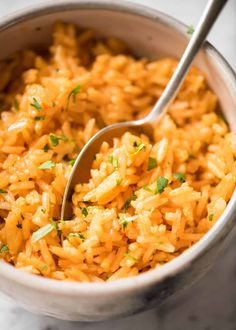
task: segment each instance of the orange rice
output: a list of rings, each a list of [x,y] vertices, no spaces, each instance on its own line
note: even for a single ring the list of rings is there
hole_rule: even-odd
[[[32,273],[60,280],[81,281],[110,281],[135,275],[163,265],[177,256],[201,239],[222,214],[235,188],[236,174],[235,168],[236,146],[236,134],[228,132],[228,127],[217,111],[217,97],[209,88],[202,73],[195,68],[191,69],[181,90],[163,120],[154,127],[155,141],[152,145],[146,136],[135,136],[128,132],[120,139],[114,139],[113,146],[104,142],[99,153],[94,158],[90,182],[76,186],[73,197],[74,213],[73,219],[60,219],[60,210],[64,191],[74,160],[83,146],[96,131],[108,124],[142,117],[148,113],[164,89],[177,64],[176,59],[166,58],[151,62],[146,59],[135,59],[123,43],[113,38],[98,39],[92,30],[80,31],[73,25],[56,23],[53,34],[53,42],[46,53],[28,50],[17,53],[1,64],[0,87],[1,118],[0,123],[0,257],[17,267]]]

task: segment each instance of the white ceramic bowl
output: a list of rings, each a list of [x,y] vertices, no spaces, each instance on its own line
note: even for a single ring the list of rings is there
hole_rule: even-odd
[[[223,215],[209,232],[198,243],[178,257],[157,270],[153,270],[136,277],[103,284],[97,283],[87,284],[83,283],[61,282],[32,275],[14,268],[4,262],[0,261],[0,288],[4,293],[12,298],[27,310],[37,313],[53,316],[61,319],[91,321],[120,317],[156,306],[162,302],[168,297],[200,277],[210,266],[218,256],[221,249],[228,241],[235,220],[236,200],[235,192]],[[78,1],[55,1],[19,12],[4,19],[0,22],[0,59],[5,58],[14,51],[28,47],[36,47],[40,45],[49,43],[53,24],[57,19],[96,29],[100,34],[114,36],[126,41],[137,55],[145,56],[151,59],[164,56],[180,57],[188,41],[189,37],[186,32],[186,26],[167,16],[157,11],[133,4],[126,1],[82,0]],[[204,72],[211,87],[218,96],[225,116],[232,130],[236,128],[236,78],[231,68],[220,54],[208,43],[206,43],[196,60],[195,64]]]

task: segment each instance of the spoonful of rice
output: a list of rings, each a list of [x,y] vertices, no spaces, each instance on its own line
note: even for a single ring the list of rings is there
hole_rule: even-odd
[[[110,144],[112,143],[114,138],[119,138],[127,131],[137,135],[144,134],[148,136],[152,142],[153,138],[153,123],[159,121],[167,111],[168,107],[175,97],[176,96],[193,61],[215,21],[227,1],[228,0],[210,0],[207,5],[182,57],[174,73],[161,96],[149,114],[142,119],[118,123],[105,127],[93,136],[83,148],[76,160],[73,166],[65,191],[62,204],[61,219],[70,219],[72,215],[72,204],[71,200],[75,185],[79,183],[84,183],[89,181],[90,177],[90,172],[95,155],[99,152],[101,146],[104,141]]]

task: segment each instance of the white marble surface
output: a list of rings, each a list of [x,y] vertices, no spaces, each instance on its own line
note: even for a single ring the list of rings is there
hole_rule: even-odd
[[[62,321],[50,318],[33,315],[21,309],[11,301],[0,295],[0,330],[73,330],[77,329],[98,330],[127,330],[132,328],[138,330],[144,329],[151,330],[235,330],[236,328],[236,260],[235,256],[236,242],[236,235],[234,235],[234,239],[223,255],[219,259],[219,261],[206,276],[193,286],[158,309],[150,311],[124,319],[100,323],[83,323]],[[229,0],[227,5],[208,38],[221,52],[227,59],[234,69],[236,69],[236,0]],[[157,8],[189,24],[195,25],[202,10],[207,0],[133,0],[133,2],[141,3],[153,7]],[[0,17],[20,9],[38,2],[43,2],[46,0],[0,0]]]

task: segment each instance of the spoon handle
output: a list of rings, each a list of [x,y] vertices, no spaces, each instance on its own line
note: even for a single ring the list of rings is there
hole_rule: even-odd
[[[172,101],[175,97],[178,92],[191,65],[196,55],[197,54],[211,29],[216,19],[220,13],[227,1],[228,0],[209,0],[205,9],[193,34],[175,71],[173,75],[167,85],[164,91],[152,110],[142,121],[151,122],[156,119],[161,115],[159,114],[165,113],[168,106]]]

